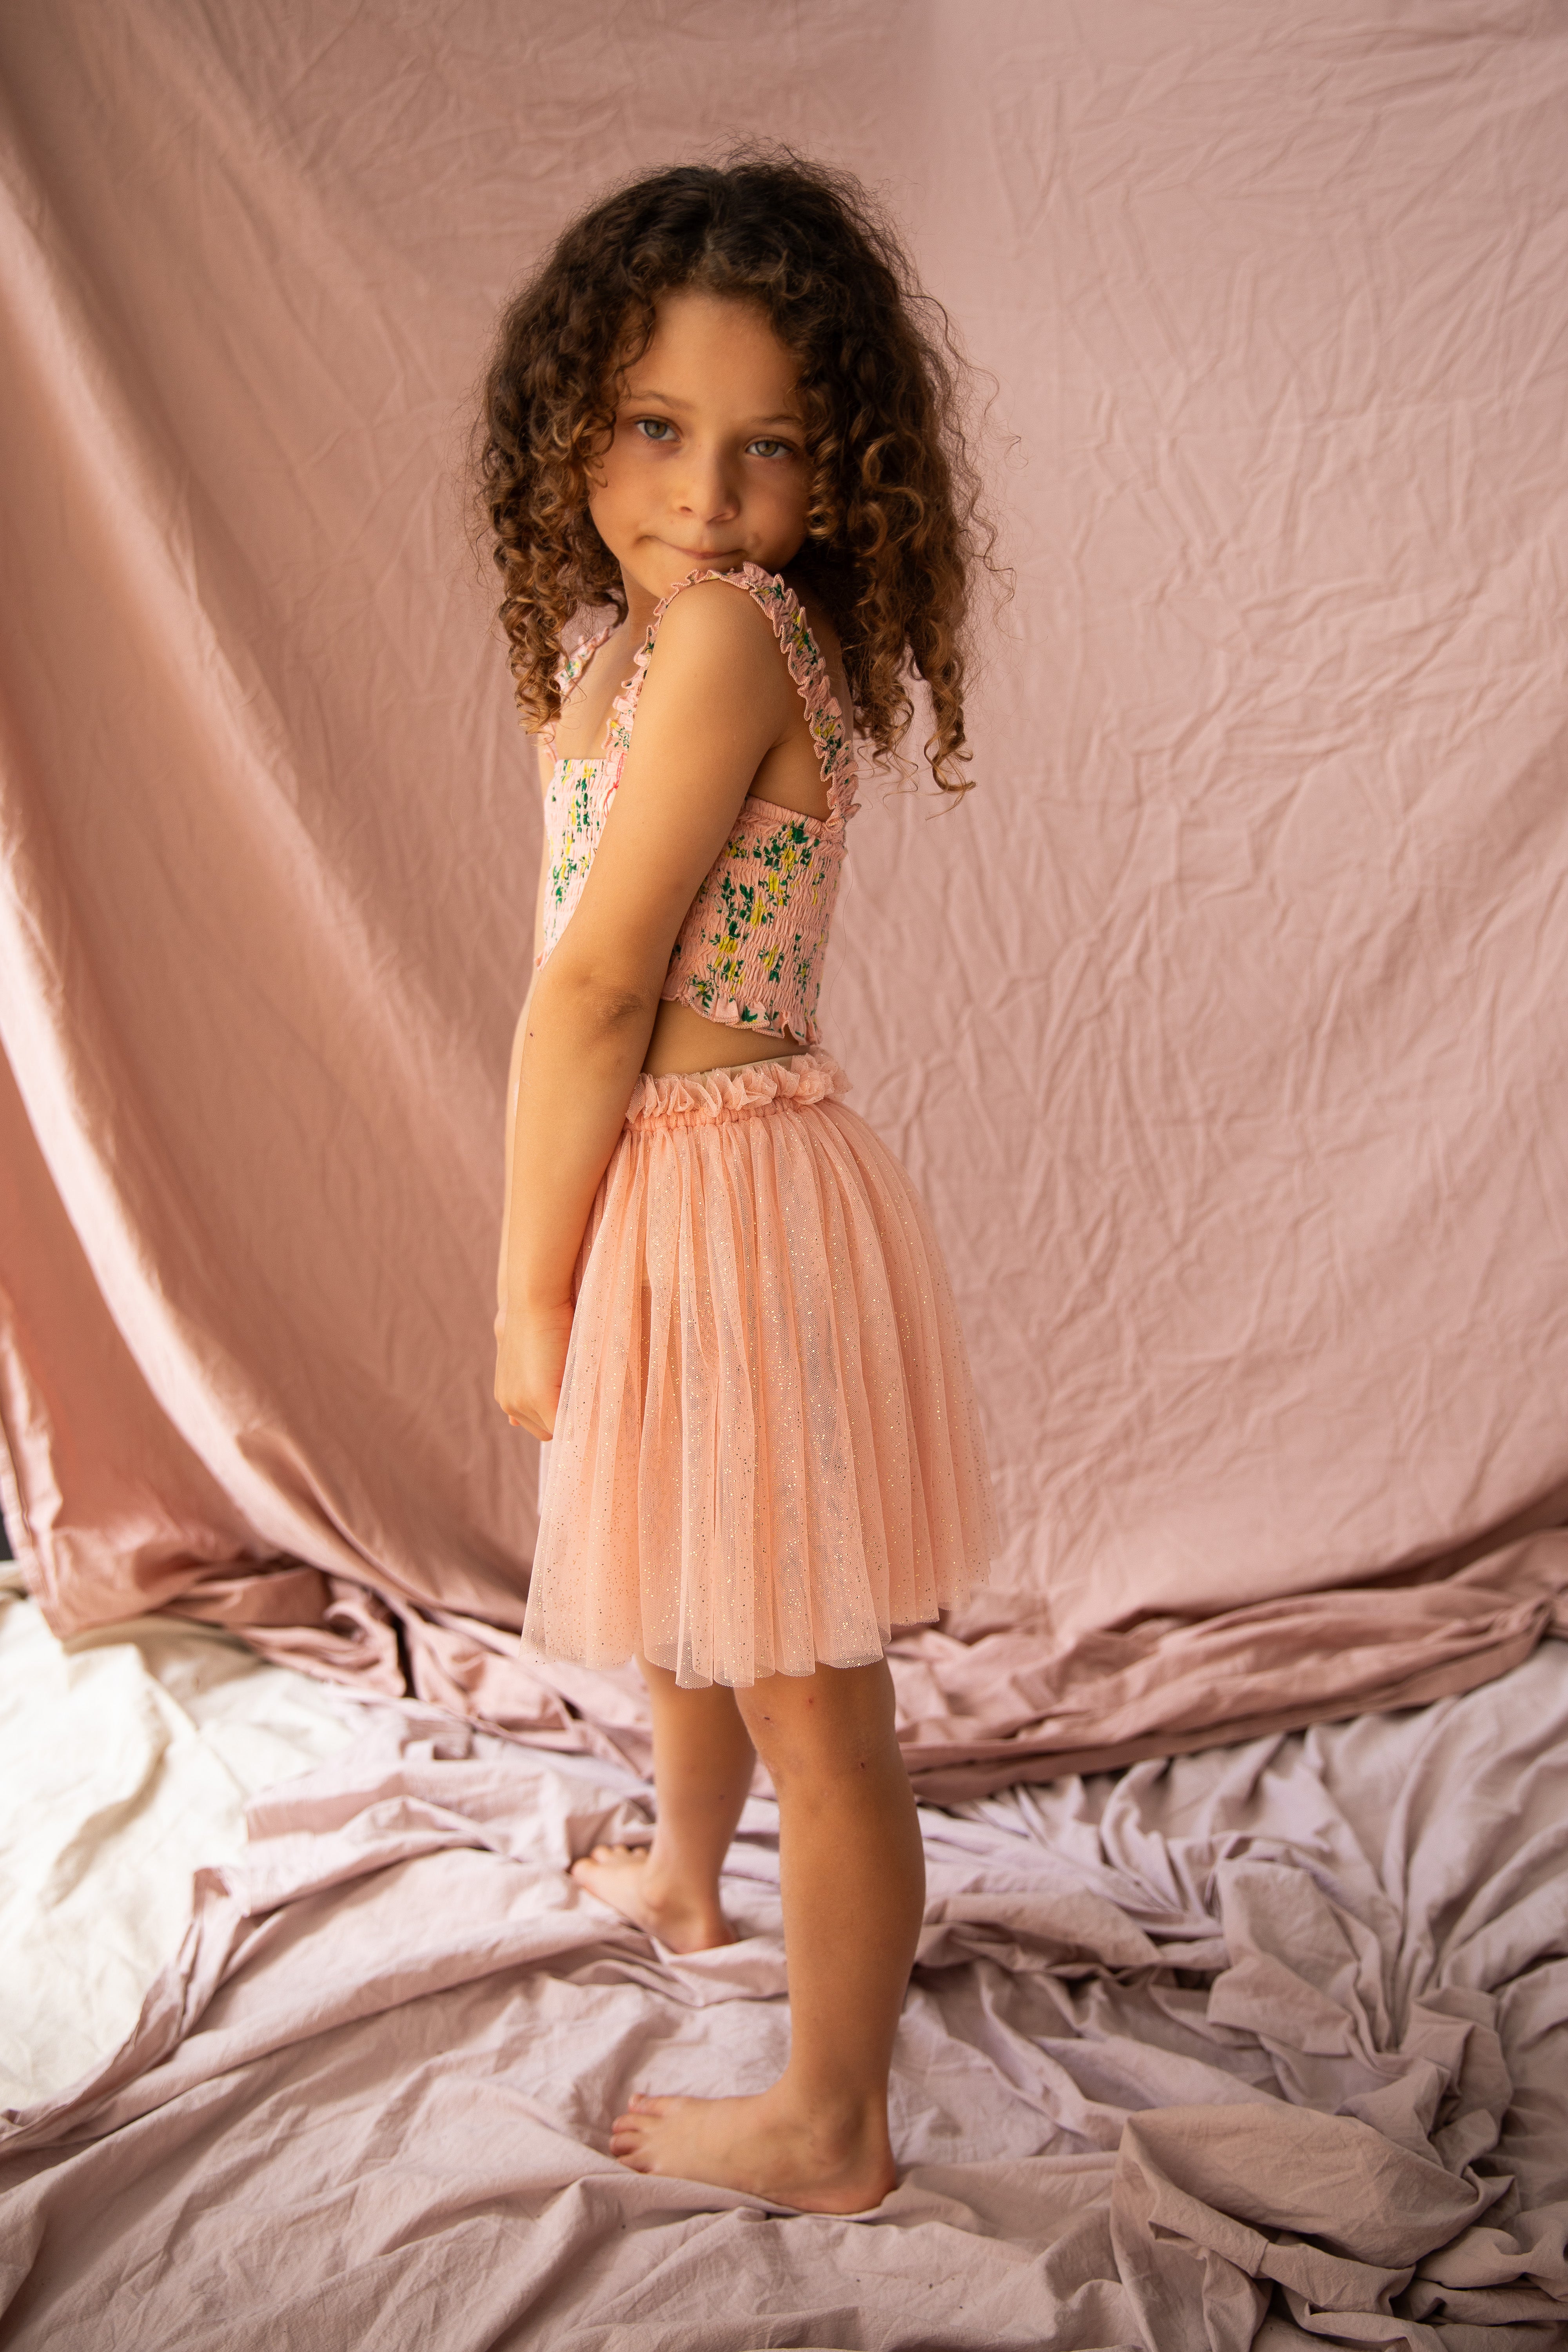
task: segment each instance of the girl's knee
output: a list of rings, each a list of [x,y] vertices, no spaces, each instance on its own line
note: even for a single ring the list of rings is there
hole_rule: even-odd
[[[753,1744],[773,1780],[819,1778],[837,1779],[870,1769],[896,1748],[890,1679],[884,1663],[874,1667],[840,1670],[821,1666],[813,1676],[771,1675],[734,1694]]]

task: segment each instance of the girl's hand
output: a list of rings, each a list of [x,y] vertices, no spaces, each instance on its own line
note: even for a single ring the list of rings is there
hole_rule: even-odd
[[[511,1423],[543,1441],[552,1437],[573,1318],[574,1307],[570,1301],[546,1307],[501,1309],[496,1319],[498,1351],[494,1394]]]

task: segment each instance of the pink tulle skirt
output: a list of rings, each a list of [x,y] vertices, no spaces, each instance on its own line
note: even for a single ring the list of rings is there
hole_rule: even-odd
[[[541,1526],[527,1607],[524,1641],[541,1654],[593,1666],[623,1663],[637,1649],[689,1687],[879,1660],[893,1626],[931,1621],[983,1579],[996,1547],[988,1472],[949,1278],[924,1206],[901,1165],[840,1097],[848,1083],[834,1060],[816,1046],[786,1058],[689,1076],[639,1077],[591,1214],[576,1271],[575,1309],[553,1442],[544,1449]]]

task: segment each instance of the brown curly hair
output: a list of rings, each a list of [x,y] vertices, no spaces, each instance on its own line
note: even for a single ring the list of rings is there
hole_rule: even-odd
[[[795,565],[826,606],[838,631],[858,723],[883,761],[891,758],[912,717],[910,674],[925,681],[935,725],[925,753],[938,785],[955,797],[968,790],[963,702],[971,582],[977,564],[997,572],[961,418],[965,373],[944,310],[919,290],[899,241],[854,178],[781,149],[751,148],[718,165],[679,165],[622,185],[573,223],[503,314],[488,372],[474,445],[478,517],[504,584],[500,608],[521,710],[534,729],[558,716],[563,631],[583,606],[626,607],[619,569],[588,513],[588,467],[612,431],[621,379],[652,338],[658,298],[688,288],[757,303],[797,365],[811,481],[806,540]]]

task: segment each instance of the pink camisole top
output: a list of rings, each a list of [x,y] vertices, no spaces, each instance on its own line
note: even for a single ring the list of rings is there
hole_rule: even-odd
[[[814,1044],[820,1035],[816,1012],[827,933],[843,861],[847,823],[856,808],[854,746],[823,657],[795,595],[781,578],[751,564],[731,572],[693,572],[656,609],[626,687],[616,699],[602,758],[556,760],[544,795],[547,870],[542,944],[536,964],[541,968],[559,940],[577,903],[620,779],[644,679],[663,615],[674,597],[701,579],[716,578],[750,595],[767,615],[803,701],[820,763],[829,814],[818,819],[748,794],[728,839],[697,893],[674,945],[661,998],[684,1003],[711,1021]],[[577,649],[559,672],[564,694],[616,626],[613,623]]]

